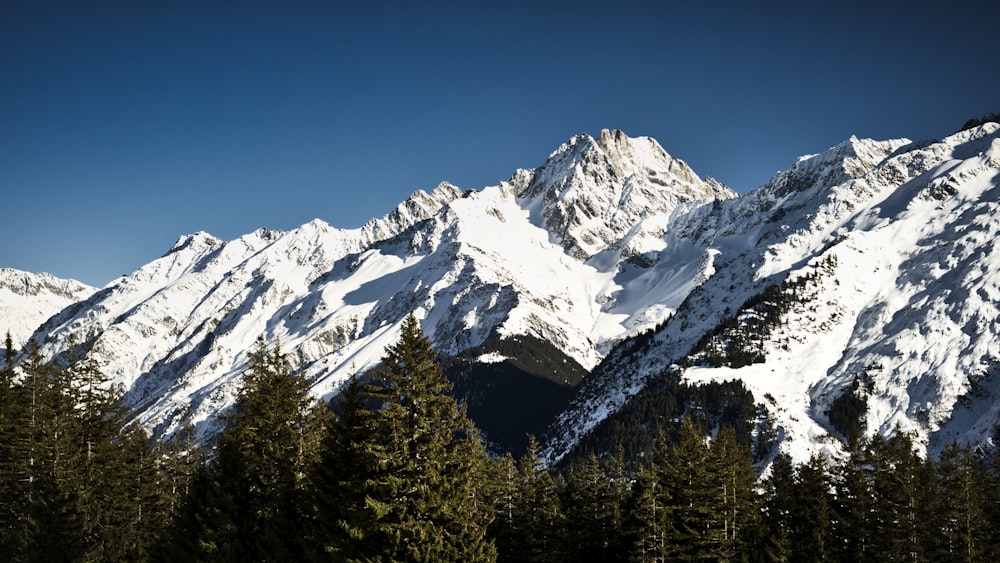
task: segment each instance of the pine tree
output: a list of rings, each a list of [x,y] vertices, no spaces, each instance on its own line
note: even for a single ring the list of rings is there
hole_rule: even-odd
[[[513,508],[513,520],[519,524],[519,531],[513,543],[517,548],[511,553],[506,554],[505,560],[527,562],[560,561],[565,559],[565,535],[564,530],[565,520],[558,494],[558,484],[552,473],[543,466],[539,454],[539,446],[537,440],[531,435],[525,452],[519,460],[517,467],[520,485],[520,491],[516,496]]]
[[[748,447],[738,443],[735,433],[731,427],[723,426],[709,446],[709,462],[713,470],[716,487],[716,505],[722,516],[721,522],[723,537],[721,557],[728,560],[736,559],[738,555],[745,553],[752,538],[752,532],[758,525],[759,509],[755,492],[757,470],[753,467],[751,454]]]
[[[669,497],[667,541],[669,559],[685,561],[702,560],[721,560],[726,558],[726,520],[721,496],[722,484],[718,466],[713,464],[703,435],[690,418],[685,418],[682,423],[678,440],[671,448],[660,483],[667,492]]]
[[[630,561],[645,563],[659,563],[666,560],[666,547],[666,506],[669,499],[664,497],[664,489],[660,484],[656,470],[651,465],[643,465],[637,472],[623,516],[623,531],[627,548],[624,550]],[[664,445],[661,450],[665,451]]]
[[[3,364],[0,368],[0,553],[16,553],[18,549],[17,534],[16,535],[18,512],[15,504],[18,500],[20,486],[16,481],[17,462],[15,444],[18,438],[17,430],[19,422],[16,417],[15,402],[15,389],[14,352],[12,338],[8,331],[5,340],[5,355]]]
[[[488,538],[493,541],[497,551],[497,562],[516,561],[512,555],[518,550],[519,536],[523,529],[520,521],[515,518],[515,510],[521,490],[520,475],[512,455],[508,452],[503,456],[488,462],[488,478],[489,494],[493,508],[494,518],[488,529]]]
[[[872,482],[875,504],[873,513],[877,532],[873,538],[873,548],[879,559],[917,561],[927,560],[927,542],[932,535],[928,527],[930,520],[926,510],[932,503],[931,493],[936,489],[932,473],[916,452],[911,437],[898,431],[888,441],[877,435],[872,441],[870,447],[874,470]]]
[[[812,456],[808,463],[797,468],[793,491],[795,522],[792,535],[793,555],[794,560],[822,562],[832,560],[831,551],[833,547],[831,523],[833,518],[830,492],[832,485],[826,467],[826,459],[820,456]]]
[[[449,393],[450,385],[441,373],[431,342],[424,335],[412,313],[403,323],[399,341],[388,348],[372,382],[362,387],[358,398],[342,416],[340,424],[332,425],[331,432],[346,432],[344,436],[329,438],[327,445],[338,451],[322,454],[329,459],[343,459],[356,470],[355,475],[334,474],[334,483],[316,483],[320,490],[329,492],[343,486],[340,497],[346,503],[333,514],[323,512],[329,501],[317,502],[320,520],[347,533],[316,551],[342,560],[403,561],[491,561],[497,556],[485,533],[493,512],[483,486],[486,455],[477,430]]]
[[[939,523],[940,535],[934,534],[939,539],[931,555],[932,559],[942,561],[975,561],[988,560],[983,551],[992,540],[987,529],[991,521],[984,507],[982,488],[989,480],[982,463],[976,459],[968,448],[959,447],[957,443],[952,443],[941,452],[937,465],[938,491],[935,496],[939,501],[934,520]]]
[[[875,527],[871,457],[858,432],[853,432],[848,436],[847,447],[848,456],[837,465],[834,477],[836,500],[834,507],[834,555],[837,560],[862,562],[878,560],[873,543],[877,531]]]
[[[792,556],[793,538],[797,532],[797,503],[795,483],[795,468],[788,454],[779,454],[770,465],[768,478],[763,483],[765,491],[762,509],[763,513],[765,530],[762,536],[766,545],[767,559],[773,561],[786,561],[795,560]]]
[[[11,388],[9,446],[6,451],[5,489],[12,509],[5,524],[7,535],[3,542],[12,560],[60,560],[76,558],[83,550],[83,532],[74,509],[77,499],[70,481],[75,463],[80,459],[73,450],[72,405],[56,383],[63,378],[56,366],[43,361],[39,349],[32,341],[25,347],[25,357],[20,366],[22,381]]]
[[[3,446],[0,467],[0,485],[4,509],[0,515],[0,541],[9,560],[143,560],[167,513],[159,501],[159,467],[143,431],[125,428],[125,411],[117,400],[118,392],[87,353],[88,345],[71,346],[69,352],[53,362],[43,362],[38,346],[27,344],[19,381],[13,382],[13,362],[6,362],[4,372]]]
[[[334,413],[327,421],[318,464],[313,467],[315,494],[312,507],[314,516],[308,539],[308,557],[315,560],[349,561],[361,558],[363,553],[363,531],[371,525],[365,521],[370,516],[366,511],[366,482],[368,475],[366,444],[373,434],[365,426],[361,393],[361,382],[353,377],[335,399]]]
[[[621,518],[618,504],[614,496],[611,482],[595,456],[591,454],[583,465],[569,469],[566,473],[562,504],[564,508],[567,534],[567,558],[572,561],[608,561],[614,559],[614,535],[621,526]]]
[[[214,460],[195,477],[188,503],[182,508],[166,551],[197,559],[220,561],[259,559],[270,560],[301,560],[304,554],[301,538],[306,535],[304,507],[309,488],[308,470],[316,463],[326,409],[311,400],[304,377],[291,373],[287,358],[277,344],[270,351],[262,336],[253,352],[233,409],[225,417],[226,427],[220,436]]]

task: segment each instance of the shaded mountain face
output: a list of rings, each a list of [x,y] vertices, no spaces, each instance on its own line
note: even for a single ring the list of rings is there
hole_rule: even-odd
[[[416,192],[393,212],[358,229],[341,230],[317,220],[289,232],[260,230],[229,242],[201,233],[182,237],[167,254],[50,318],[34,334],[52,356],[74,339],[94,336],[91,354],[124,389],[137,422],[163,435],[191,423],[205,436],[218,429],[218,416],[231,404],[252,343],[262,334],[291,354],[319,397],[331,398],[349,376],[373,367],[412,310],[434,342],[459,393],[497,450],[519,448],[528,433],[544,435],[548,461],[557,462],[583,440],[650,404],[651,390],[738,381],[758,407],[758,423],[773,445],[804,461],[813,452],[839,449],[837,438],[853,424],[867,434],[912,431],[932,452],[945,441],[988,442],[1000,417],[996,373],[1000,257],[993,257],[1000,178],[1000,125],[986,122],[934,142],[849,140],[823,153],[801,158],[762,187],[741,197],[712,179],[702,179],[649,138],[631,138],[616,130],[570,139],[534,170],[517,170],[508,181],[476,191],[443,184],[428,193]]]

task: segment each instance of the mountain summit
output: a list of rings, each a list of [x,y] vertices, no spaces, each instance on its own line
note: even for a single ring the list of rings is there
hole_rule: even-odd
[[[655,400],[657,386],[670,379],[695,385],[738,380],[757,406],[759,433],[800,460],[819,450],[833,450],[845,431],[843,405],[850,405],[861,430],[869,434],[910,430],[931,451],[950,439],[986,444],[1000,418],[997,378],[1000,277],[992,243],[999,233],[1000,125],[984,123],[935,142],[848,140],[820,154],[804,157],[743,197],[671,156],[654,139],[611,131],[571,138],[534,170],[517,170],[508,181],[475,191],[442,184],[429,193],[418,191],[386,216],[353,230],[337,229],[317,219],[287,233],[262,229],[228,242],[202,232],[185,236],[165,255],[55,314],[34,333],[48,356],[91,337],[91,355],[123,387],[137,422],[163,435],[191,423],[204,435],[213,434],[232,399],[256,337],[279,340],[320,397],[333,397],[346,379],[373,366],[411,311],[435,343],[471,413],[497,448],[509,448],[528,433],[543,434],[550,462]]]

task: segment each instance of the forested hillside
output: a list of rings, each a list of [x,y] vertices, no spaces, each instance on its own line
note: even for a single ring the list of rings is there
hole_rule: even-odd
[[[353,380],[332,406],[315,402],[278,343],[259,340],[236,401],[214,446],[204,450],[179,438],[167,444],[154,443],[127,421],[116,397],[101,384],[106,377],[80,354],[44,363],[29,344],[25,360],[15,367],[9,339],[0,385],[0,557],[6,561],[598,561],[738,560],[759,561],[986,561],[999,557],[1000,481],[996,460],[957,445],[946,448],[938,459],[921,459],[908,434],[865,441],[852,434],[843,459],[814,458],[801,466],[782,455],[769,464],[763,477],[751,457],[747,432],[728,426],[706,428],[697,413],[649,401],[649,410],[664,409],[630,449],[597,450],[560,468],[544,468],[533,438],[521,458],[489,456],[463,406],[453,399],[434,350],[412,315],[372,376]]]

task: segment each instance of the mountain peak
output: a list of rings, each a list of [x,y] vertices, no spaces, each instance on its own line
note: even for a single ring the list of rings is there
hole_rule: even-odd
[[[610,129],[602,129],[596,141],[602,148],[607,149],[613,146],[629,144],[630,138],[622,131],[618,129],[608,130]]]
[[[629,138],[623,131],[604,129],[596,140],[586,135],[576,136],[553,153],[542,166],[535,170],[531,181],[519,195],[522,199],[534,200],[541,211],[540,223],[559,238],[567,252],[581,260],[585,260],[604,250],[642,222],[661,226],[653,229],[652,238],[662,237],[662,224],[679,204],[703,200],[736,198],[735,192],[715,181],[704,181],[682,160],[672,157],[654,140],[648,137]]]
[[[215,246],[223,241],[206,232],[202,231],[180,236],[167,253],[169,254],[196,246]]]
[[[16,345],[24,343],[43,322],[67,306],[85,299],[96,292],[97,289],[72,279],[62,279],[47,273],[32,273],[9,268],[0,268],[0,339],[10,334]]]
[[[523,411],[524,382],[511,382],[513,405],[478,377],[476,358],[489,357],[497,378],[507,377],[506,357],[538,353],[511,340],[526,336],[546,344],[542,373],[571,361],[589,374],[553,412],[558,419],[545,439],[556,456],[675,365],[691,384],[738,378],[772,418],[762,435],[783,435],[781,447],[801,456],[835,443],[829,411],[854,389],[870,404],[861,421],[868,432],[888,432],[902,421],[929,443],[955,437],[969,444],[991,436],[997,422],[1000,309],[1000,253],[991,244],[999,235],[1000,126],[990,123],[929,143],[851,137],[825,151],[799,159],[765,185],[739,198],[725,186],[701,177],[651,139],[613,130],[573,137],[534,170],[518,169],[507,182],[470,194],[445,181],[429,191],[417,190],[388,214],[357,229],[339,230],[318,219],[285,233],[261,229],[225,243],[203,231],[180,237],[170,252],[102,290],[36,305],[54,292],[34,291],[36,280],[0,269],[0,319],[30,319],[48,358],[93,335],[93,356],[126,392],[136,421],[159,436],[190,422],[208,436],[235,395],[254,338],[280,339],[318,396],[329,398],[349,376],[376,364],[406,315],[416,310],[441,355],[458,363],[468,396],[492,402],[490,412]]]

